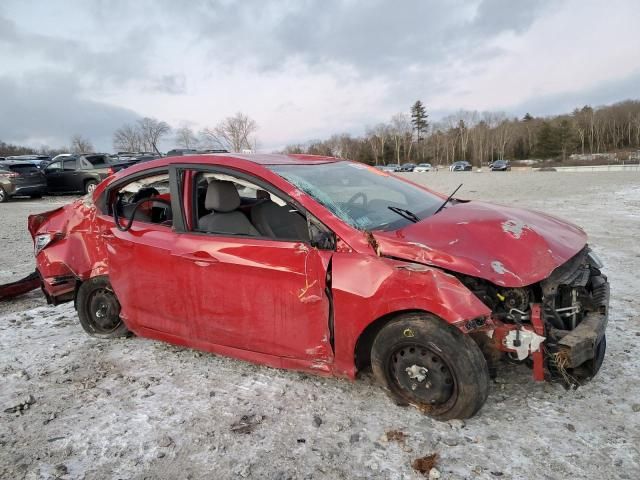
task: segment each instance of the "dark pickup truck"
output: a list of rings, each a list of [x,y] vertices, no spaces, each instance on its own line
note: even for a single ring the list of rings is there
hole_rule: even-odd
[[[49,193],[91,193],[100,182],[109,175],[110,160],[108,156],[104,154],[83,154],[79,155],[71,154],[64,154],[56,156],[43,170]]]

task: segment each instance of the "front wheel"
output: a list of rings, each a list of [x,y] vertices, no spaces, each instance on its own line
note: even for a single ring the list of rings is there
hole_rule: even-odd
[[[76,307],[78,314],[80,323],[83,328],[89,335],[100,338],[115,338],[129,335],[129,331],[120,317],[120,304],[106,276],[99,276],[90,279],[83,283],[78,290],[76,301]]]
[[[482,407],[488,395],[489,385],[489,375],[486,361],[478,346],[472,339],[433,315],[424,313],[401,315],[383,327],[374,340],[371,356],[372,369],[376,380],[383,386],[394,401],[400,405],[414,405],[425,414],[437,420],[470,418]]]

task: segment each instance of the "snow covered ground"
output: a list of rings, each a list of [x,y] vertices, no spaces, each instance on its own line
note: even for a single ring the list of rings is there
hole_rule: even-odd
[[[504,365],[483,410],[471,420],[438,423],[412,409],[395,407],[366,373],[354,383],[262,367],[141,338],[102,341],[84,335],[72,306],[43,307],[38,299],[3,304],[0,320],[0,478],[213,478],[308,479],[424,478],[410,467],[413,459],[438,452],[437,468],[443,478],[517,479],[614,478],[637,479],[640,471],[640,393],[638,347],[640,340],[640,306],[637,283],[640,259],[640,173],[444,173],[410,174],[410,178],[447,192],[464,182],[459,198],[478,198],[544,210],[584,226],[613,284],[607,355],[600,374],[589,385],[567,392],[559,385],[533,383],[527,367]],[[29,273],[29,258],[16,259],[16,251],[30,251],[28,237],[18,231],[0,245],[1,269]],[[388,440],[385,432],[404,432],[404,441]],[[11,208],[17,204],[1,205],[3,225]]]

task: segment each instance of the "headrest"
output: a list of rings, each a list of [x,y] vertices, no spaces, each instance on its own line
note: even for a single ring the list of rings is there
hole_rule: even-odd
[[[209,210],[213,210],[217,212],[229,212],[237,209],[240,205],[240,197],[234,184],[230,181],[212,180],[208,185],[205,201],[205,208]]]

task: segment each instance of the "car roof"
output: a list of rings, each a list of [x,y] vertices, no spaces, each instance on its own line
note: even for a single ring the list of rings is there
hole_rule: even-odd
[[[324,164],[337,162],[342,160],[333,157],[316,155],[296,154],[245,154],[223,153],[217,154],[205,154],[177,156],[166,157],[158,160],[163,160],[168,163],[181,163],[190,162],[195,160],[195,163],[210,163],[206,160],[214,160],[218,158],[235,159],[247,161],[261,165],[295,165]]]

